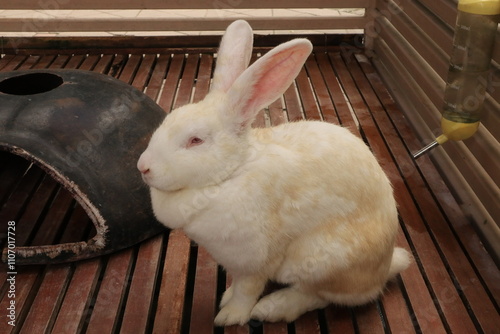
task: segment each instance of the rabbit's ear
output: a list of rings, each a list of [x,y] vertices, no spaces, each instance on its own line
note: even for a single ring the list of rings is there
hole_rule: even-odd
[[[216,66],[213,77],[212,90],[221,90],[225,92],[229,89],[239,75],[247,68],[251,58],[253,42],[253,34],[252,29],[246,21],[242,20],[237,20],[228,26],[221,42],[218,52]]]
[[[250,125],[258,112],[264,107],[273,102],[284,93],[298,74],[308,56],[312,50],[312,44],[306,39],[294,39],[294,40],[281,44],[266,54],[249,67],[244,73],[237,78],[227,95],[230,111],[235,113],[236,121],[240,126],[244,127]]]

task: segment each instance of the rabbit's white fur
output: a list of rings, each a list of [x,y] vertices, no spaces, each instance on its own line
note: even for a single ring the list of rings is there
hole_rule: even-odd
[[[247,69],[252,49],[252,31],[245,21],[237,21],[229,26],[221,43],[211,92],[200,103],[187,105],[172,111],[153,135],[148,147],[139,160],[138,167],[151,190],[153,210],[158,220],[170,228],[182,228],[188,236],[207,249],[232,277],[232,284],[223,297],[220,311],[215,320],[216,325],[243,324],[251,318],[270,321],[292,321],[306,311],[325,306],[331,302],[349,305],[359,305],[377,298],[388,280],[409,265],[409,254],[403,249],[394,247],[398,224],[397,210],[391,186],[385,174],[366,145],[346,129],[324,122],[301,121],[264,129],[252,129],[250,125],[258,111],[278,98],[293,81],[312,49],[310,42],[303,39],[296,39],[274,48]],[[268,279],[290,285],[259,300]]]

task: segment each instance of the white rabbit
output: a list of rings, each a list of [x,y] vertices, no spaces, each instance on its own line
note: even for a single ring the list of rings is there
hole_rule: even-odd
[[[215,319],[215,325],[245,324],[250,318],[266,321],[292,321],[307,311],[324,307],[332,302],[347,305],[359,305],[376,299],[383,290],[387,281],[409,265],[411,256],[405,250],[394,246],[398,227],[398,216],[392,188],[386,176],[367,146],[346,129],[326,122],[301,121],[263,129],[251,129],[251,124],[259,110],[276,100],[292,83],[313,48],[307,39],[295,39],[276,47],[247,68],[252,50],[253,37],[251,27],[244,21],[236,21],[229,26],[221,42],[211,91],[201,102],[184,106],[172,111],[154,133],[147,148],[138,161],[138,167],[144,180],[150,187],[153,210],[158,220],[169,228],[182,228],[189,237],[207,249],[216,261],[223,266],[232,277],[232,284],[222,298],[221,309]],[[261,298],[265,285],[270,279],[289,286]]]

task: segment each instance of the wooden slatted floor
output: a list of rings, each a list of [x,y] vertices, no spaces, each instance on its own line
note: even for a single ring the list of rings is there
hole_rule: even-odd
[[[500,333],[499,301],[500,297],[500,272],[427,156],[414,162],[410,153],[421,147],[405,118],[393,101],[367,58],[361,53],[345,55],[335,48],[317,51],[309,59],[293,86],[277,101],[259,115],[254,126],[268,126],[301,119],[321,119],[345,126],[364,138],[371,147],[392,180],[398,201],[402,227],[397,243],[412,251],[416,260],[397,280],[388,285],[385,295],[376,302],[363,307],[351,308],[333,306],[306,314],[294,323],[263,324],[252,321],[245,327],[213,328],[213,320],[221,295],[229,279],[204,250],[192,243],[179,231],[167,232],[132,248],[107,256],[70,264],[18,267],[16,279],[16,327],[8,326],[6,314],[9,301],[6,265],[0,265],[0,333],[240,333],[455,333]],[[208,91],[214,59],[212,51],[172,54],[167,50],[159,54],[123,54],[69,55],[48,52],[43,55],[4,55],[0,60],[0,71],[52,68],[75,68],[109,74],[143,91],[166,110],[201,99]],[[7,221],[16,221],[17,246],[55,243],[85,239],[92,234],[92,224],[69,194],[40,170],[22,159],[6,153],[0,153],[0,221],[1,245],[5,246]]]

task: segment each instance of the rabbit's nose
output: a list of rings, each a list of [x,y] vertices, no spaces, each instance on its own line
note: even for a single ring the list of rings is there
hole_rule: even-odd
[[[143,174],[146,174],[150,172],[150,169],[146,161],[146,159],[143,153],[138,161],[137,165],[137,169]]]

